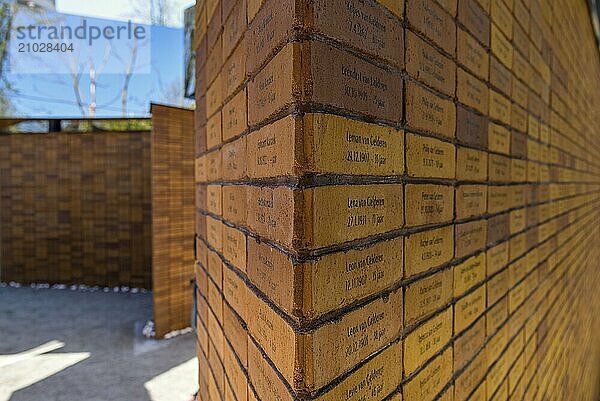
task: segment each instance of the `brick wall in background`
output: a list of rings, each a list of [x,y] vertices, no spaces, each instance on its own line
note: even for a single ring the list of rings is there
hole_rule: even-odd
[[[197,244],[196,283],[200,400],[365,400],[446,401],[597,400],[600,352],[597,340],[600,277],[598,273],[600,198],[599,57],[585,1],[489,0],[207,0],[197,2],[196,221]]]
[[[104,132],[79,134],[65,133],[0,135],[0,279],[6,282],[13,281],[21,283],[56,283],[138,287],[149,288],[151,284],[150,135],[146,132]]]
[[[152,143],[151,147],[152,159],[152,279],[155,332],[158,339],[172,331],[190,327],[193,289],[192,282],[194,274],[194,251],[192,245],[194,234],[194,134],[194,111],[158,105],[152,105]]]

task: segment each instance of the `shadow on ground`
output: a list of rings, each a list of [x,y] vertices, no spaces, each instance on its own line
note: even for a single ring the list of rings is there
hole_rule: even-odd
[[[46,359],[59,360],[60,369],[47,377],[13,393],[9,401],[30,401],[34,400],[59,401],[176,401],[175,393],[183,391],[191,397],[197,377],[193,360],[195,353],[194,337],[191,333],[168,340],[157,341],[144,339],[141,334],[143,324],[152,317],[152,294],[113,293],[5,287],[0,289],[0,355],[12,355],[29,351],[44,344],[60,342],[65,344],[39,356],[39,363],[15,363],[0,367],[0,400],[9,385],[15,382],[14,377],[45,377],[39,372],[34,372],[49,363]],[[151,398],[145,386],[150,381],[155,393],[164,395]],[[171,399],[164,399],[165,395],[171,394]],[[177,374],[168,374],[171,369]],[[64,363],[65,358],[71,362]]]

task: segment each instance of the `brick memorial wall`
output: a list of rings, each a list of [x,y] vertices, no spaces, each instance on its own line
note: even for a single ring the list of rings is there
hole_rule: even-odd
[[[114,287],[122,286],[152,289],[155,337],[161,338],[167,333],[190,326],[193,299],[194,255],[192,240],[194,233],[194,111],[159,105],[152,105],[152,132],[116,132],[24,134],[0,135],[0,278],[1,282],[65,284]]]
[[[598,330],[599,285],[600,127],[600,59],[585,1],[485,0],[206,0],[196,3],[197,94],[196,125],[196,326],[200,401],[364,400],[447,401],[597,400],[600,371],[600,343],[593,337]]]
[[[194,234],[194,135],[194,111],[154,104],[151,109],[152,119],[151,156],[152,174],[152,279],[154,328],[156,337],[161,338],[169,332],[189,327],[192,320],[192,307],[194,267],[194,253],[191,240]]]
[[[0,278],[3,282],[100,285],[151,288],[150,135],[146,132],[104,132],[96,133],[0,134]]]

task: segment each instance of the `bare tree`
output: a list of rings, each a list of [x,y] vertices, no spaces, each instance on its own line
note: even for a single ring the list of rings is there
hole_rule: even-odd
[[[85,116],[86,114],[83,102],[80,85],[82,72],[80,68],[71,72],[72,83],[72,87],[74,92],[76,102],[82,116]]]
[[[129,86],[131,81],[132,76],[136,66],[137,57],[138,49],[138,42],[137,38],[134,38],[134,42],[131,51],[131,57],[129,62],[126,68],[125,76],[123,84],[121,91],[121,107],[122,117],[127,117],[127,106]]]
[[[13,13],[12,6],[10,2],[2,2],[0,5],[0,77],[4,79],[4,67],[6,62],[8,51],[9,44],[10,32],[12,28],[13,17]]]
[[[187,1],[183,0],[135,0],[133,8],[135,12],[135,15],[125,15],[125,17],[132,18],[141,15],[147,16],[147,20],[153,25],[164,26],[178,25],[179,22],[182,15],[180,13],[182,6]]]
[[[10,34],[12,27],[15,9],[12,2],[1,2],[0,5],[0,116],[6,115],[12,108],[8,93],[12,90],[11,86],[6,77],[6,68],[9,45]]]
[[[150,0],[150,13],[151,23],[158,25],[163,26],[167,25],[169,13],[169,8],[168,4],[166,0]]]
[[[147,97],[139,99],[129,91],[136,73],[147,62],[142,53],[143,46],[149,45],[149,39],[141,40],[134,39],[127,45],[105,49],[105,60],[118,60],[123,66],[119,68],[121,76],[121,83],[115,86],[103,87],[101,78],[104,64],[96,60],[94,65],[88,59],[84,60],[75,53],[67,53],[65,61],[68,65],[68,75],[47,77],[56,85],[63,85],[71,90],[72,95],[68,99],[83,117],[94,114],[96,110],[105,109],[114,106],[113,110],[120,113],[125,118],[128,114],[132,104],[147,101]],[[168,25],[177,24],[179,6],[187,0],[134,0],[135,13],[129,18],[138,19],[141,15],[145,21],[157,25]],[[15,10],[11,9],[16,2],[9,0],[0,0],[0,114],[4,113],[11,97],[6,95],[9,84],[8,78],[3,86],[3,81],[6,70],[8,54],[8,37],[13,20]],[[35,21],[45,25],[57,24],[62,16],[53,12],[47,12],[43,10],[37,10],[30,15]],[[165,95],[175,101],[176,89],[174,83],[166,86],[157,84]],[[111,99],[102,99],[102,103],[94,105],[95,101],[92,91],[97,89],[98,95],[102,91],[104,96],[107,90],[111,90]],[[41,84],[39,90],[34,93],[43,101],[42,95],[50,99],[57,95]],[[88,75],[93,71],[95,78],[89,77],[90,83],[88,88]],[[14,98],[14,104],[19,104],[18,98]],[[160,73],[151,66],[153,73]]]

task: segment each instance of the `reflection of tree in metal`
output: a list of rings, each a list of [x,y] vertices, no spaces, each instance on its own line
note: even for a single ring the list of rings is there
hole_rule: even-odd
[[[7,115],[10,111],[11,108],[8,96],[8,92],[11,89],[9,83],[6,79],[4,67],[7,63],[8,46],[10,34],[12,28],[13,14],[13,9],[14,5],[9,2],[2,2],[0,5],[0,117]]]
[[[57,66],[49,64],[41,58],[37,61],[48,70],[58,72],[51,77],[45,77],[62,86],[70,87],[73,92],[74,103],[82,117],[96,117],[96,110],[107,105],[97,103],[97,90],[114,91],[114,96],[109,103],[109,105],[120,99],[122,117],[128,117],[129,87],[134,74],[142,68],[138,59],[140,47],[145,46],[147,49],[150,45],[150,38],[141,41],[134,37],[133,43],[120,47],[114,46],[112,41],[108,41],[102,50],[98,49],[97,58],[88,57],[79,52],[65,52],[63,62],[67,68],[68,74],[60,74],[63,70],[57,70]],[[52,7],[29,7],[20,6],[19,12],[27,13],[24,22],[34,26],[72,26],[77,16],[59,13]],[[122,77],[122,85],[102,85],[101,78],[107,65],[116,59],[121,66],[121,71],[108,71]],[[44,94],[43,85],[36,88],[36,94],[41,94],[50,99],[54,96],[53,92]],[[99,23],[109,24],[113,21],[96,19]],[[29,55],[25,62],[29,64],[35,56]],[[61,39],[54,39],[57,44],[61,43]]]
[[[3,76],[3,69],[5,62],[8,50],[8,41],[12,24],[12,6],[10,2],[5,2],[0,5],[0,76]]]
[[[0,355],[0,401],[9,401],[13,393],[43,380],[68,368],[90,357],[90,353],[85,352],[77,353],[49,353],[64,347],[64,343],[57,341],[51,341],[47,343],[18,354],[8,355]]]

